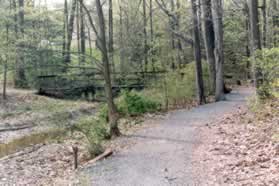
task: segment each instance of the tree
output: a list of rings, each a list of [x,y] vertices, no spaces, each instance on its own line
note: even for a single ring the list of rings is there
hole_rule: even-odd
[[[263,32],[263,46],[266,47],[267,45],[267,2],[268,1],[264,0],[262,2],[262,16],[263,22],[262,26],[263,24],[263,30],[262,28]]]
[[[66,64],[70,63],[71,61],[71,46],[72,38],[73,34],[74,26],[75,13],[77,4],[77,0],[72,0],[72,5],[70,15],[68,26],[67,32],[67,36],[66,51],[65,59],[64,60]]]
[[[123,17],[123,13],[122,2],[121,1],[119,2],[118,0],[119,6],[119,28],[120,26],[119,31],[119,38],[120,54],[120,71],[123,75],[124,69],[124,62],[125,58],[124,53],[124,42],[123,38],[124,28]]]
[[[27,87],[27,82],[25,73],[24,50],[24,30],[25,24],[24,26],[25,21],[24,18],[25,14],[24,9],[24,0],[18,0],[18,15],[15,14],[15,25],[16,23],[15,29],[17,41],[17,51],[15,77],[15,86],[19,88],[23,88]],[[16,10],[16,3],[14,0],[14,7]],[[19,33],[18,31],[19,29]]]
[[[109,56],[110,64],[112,68],[112,71],[115,72],[114,55],[114,35],[113,31],[114,33],[113,26],[113,5],[112,0],[109,0],[109,44],[108,42]]]
[[[215,55],[216,75],[216,80],[215,99],[217,101],[221,101],[225,99],[224,90],[224,58],[223,39],[223,5],[222,0],[213,0],[212,3],[212,13],[214,30],[215,38]]]
[[[196,76],[197,92],[198,102],[199,104],[203,104],[206,102],[205,98],[204,89],[204,85],[202,73],[202,69],[201,52],[200,40],[199,27],[197,11],[197,4],[196,0],[191,0],[192,4],[193,27],[194,41],[194,54],[196,65]]]
[[[147,22],[146,7],[146,0],[144,0],[142,1],[143,11],[143,29],[144,45],[144,71],[147,72],[148,70],[148,45],[147,30]]]
[[[272,25],[273,39],[274,47],[278,47],[279,35],[278,37],[279,29],[279,11],[278,4],[277,0],[271,0],[270,3],[272,7]]]
[[[118,118],[118,114],[113,99],[111,81],[110,72],[109,61],[108,52],[106,44],[106,37],[105,20],[104,18],[102,6],[100,0],[96,0],[96,6],[99,23],[99,33],[98,40],[102,54],[102,58],[104,71],[105,85],[105,89],[109,113],[110,131],[110,135],[113,136],[119,136],[120,132],[118,128],[118,122],[117,124]]]
[[[214,52],[215,46],[215,40],[213,22],[211,8],[211,0],[202,0],[201,6],[202,8],[202,16],[203,34],[205,46],[206,51],[207,61],[209,65],[210,69],[211,83],[211,87],[214,92],[216,88],[216,75],[215,56]]]
[[[88,17],[91,26],[96,36],[97,40],[97,46],[99,49],[102,55],[102,64],[103,72],[105,83],[105,89],[106,99],[108,107],[108,113],[110,128],[110,136],[119,136],[120,132],[118,128],[118,121],[119,117],[113,98],[112,88],[111,77],[110,69],[109,56],[109,52],[107,47],[106,28],[105,20],[103,12],[103,8],[101,4],[100,0],[95,0],[96,8],[97,13],[99,30],[98,31],[94,23],[91,15],[89,11],[81,0],[79,0],[79,1],[83,7]]]
[[[81,54],[81,63],[85,63],[86,46],[86,42],[85,27],[85,22],[83,9],[81,5],[80,6],[80,48],[81,52],[80,50]],[[80,1],[83,2],[83,1],[84,0]]]
[[[249,10],[250,17],[250,21],[251,39],[252,40],[251,43],[252,55],[254,56],[256,51],[262,49],[261,43],[260,32],[259,11],[258,13],[258,0],[248,0]],[[262,83],[261,76],[261,71],[258,67],[254,65],[254,82],[257,89],[258,91]],[[261,92],[259,91],[256,92],[261,96]]]
[[[64,8],[63,23],[63,42],[62,55],[65,60],[66,58],[66,49],[67,41],[68,25],[68,4],[67,0],[64,0]]]

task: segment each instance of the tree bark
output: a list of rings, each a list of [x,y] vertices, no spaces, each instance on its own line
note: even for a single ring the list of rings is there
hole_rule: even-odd
[[[117,124],[118,118],[118,114],[113,99],[112,89],[110,73],[109,60],[107,47],[106,42],[106,34],[105,21],[102,6],[100,0],[96,0],[96,6],[99,23],[99,34],[98,41],[102,55],[103,66],[105,83],[105,90],[107,101],[109,113],[110,133],[111,136],[119,136],[120,132],[118,128],[118,122]]]
[[[119,2],[119,16],[120,26],[119,24],[120,28],[119,38],[120,42],[119,40],[120,46],[120,70],[123,75],[124,71],[124,64],[125,66],[124,62],[125,58],[124,49],[124,45],[123,34],[124,30],[123,23],[123,13],[122,4],[123,3]]]
[[[113,73],[115,73],[114,55],[114,36],[113,19],[113,5],[112,0],[109,0],[109,42],[108,46],[109,50],[109,57],[110,63],[112,70]]]
[[[200,40],[199,27],[197,11],[197,4],[196,0],[191,0],[192,4],[193,29],[194,39],[194,54],[196,65],[196,75],[197,93],[198,102],[199,104],[203,104],[206,102],[204,92],[204,85],[202,73],[202,68],[201,51]]]
[[[155,62],[153,54],[154,55],[153,47],[154,45],[153,41],[154,43],[154,35],[153,20],[153,0],[150,0],[149,5],[150,5],[149,10],[150,31],[150,38],[151,48],[152,46],[151,51],[151,57],[152,69],[155,73]]]
[[[176,42],[177,47],[176,45],[177,55],[177,60],[180,70],[182,67],[182,45],[180,37],[179,39],[178,37]],[[180,29],[180,21],[181,17],[180,12],[180,6],[181,8],[180,0],[177,0],[176,5],[177,10],[176,11],[177,20],[176,29],[178,33]]]
[[[215,38],[215,55],[216,75],[216,80],[215,99],[216,101],[220,101],[225,100],[224,87],[224,76],[223,78],[224,71],[223,67],[224,63],[224,59],[223,42],[223,7],[222,0],[212,0],[212,13],[214,30]]]
[[[23,41],[24,37],[24,27],[25,17],[24,4],[24,0],[18,0],[18,10],[19,8],[18,14],[18,18],[16,18],[16,24],[18,25],[16,29],[16,37],[21,40],[17,42],[17,51],[16,62],[17,62],[16,66],[15,87],[20,88],[26,88],[27,86],[27,82],[25,72],[25,64],[24,59],[25,61],[23,47],[24,47],[22,39]],[[18,33],[18,29],[19,27],[19,31]]]
[[[251,41],[252,46],[251,47],[252,51],[252,55],[254,56],[256,51],[262,49],[261,43],[260,32],[259,11],[258,13],[258,0],[248,0],[249,9],[250,19],[251,36],[252,42]],[[262,83],[261,76],[261,71],[258,67],[254,65],[254,80],[255,86],[257,89],[258,90],[257,92],[261,97],[261,91],[260,93],[259,89]]]
[[[170,20],[169,19],[171,31],[171,43],[172,51],[175,52],[176,50],[175,33],[174,35],[173,31],[176,31],[176,21],[173,19],[174,18],[169,16]],[[172,70],[175,70],[177,67],[176,61],[174,56],[172,54],[171,59],[172,57],[172,62],[171,66]],[[175,5],[174,0],[170,0],[171,10],[172,14],[175,10]]]
[[[85,22],[83,9],[81,5],[80,6],[80,42],[81,62],[83,64],[85,63],[86,45],[85,30],[85,25],[84,21]],[[80,1],[83,3],[83,0]]]
[[[249,17],[250,17],[249,14],[249,8],[247,2],[244,2],[244,12],[245,20],[246,42],[246,54],[247,60],[246,64],[247,76],[246,74],[247,79],[250,79],[251,78],[250,69],[250,60],[248,60],[251,56],[251,51],[250,46],[251,48],[250,41],[251,41],[250,36],[250,32]]]
[[[78,56],[78,60],[80,66],[81,64],[81,52],[80,37],[80,8],[79,3],[77,0],[76,9],[76,30],[77,42]]]
[[[64,0],[64,8],[63,23],[63,42],[62,55],[65,60],[66,54],[66,49],[67,41],[68,25],[68,4],[67,0]]]
[[[211,0],[202,0],[201,6],[202,10],[202,16],[203,34],[205,46],[206,51],[207,61],[209,65],[210,70],[211,88],[212,92],[215,92],[216,86],[216,77],[215,58],[214,50],[215,48],[215,40],[213,22],[211,8]]]
[[[69,64],[71,61],[71,46],[72,38],[74,27],[75,12],[77,4],[77,0],[72,0],[72,4],[70,16],[68,25],[67,36],[66,52],[65,59],[65,64]]]
[[[150,4],[149,14],[150,22],[150,40],[152,44],[154,39],[154,35],[153,20],[153,0],[150,0],[149,4]]]
[[[148,48],[147,44],[148,40],[147,35],[147,22],[146,7],[146,0],[143,0],[142,7],[143,5],[143,28],[144,44],[144,72],[147,72],[148,70],[148,50],[147,46]]]
[[[263,19],[262,17],[263,21],[263,34],[262,32],[263,38],[263,47],[266,47],[267,45],[267,4],[266,0],[263,0],[262,3],[262,15]]]
[[[272,27],[273,33],[273,41],[274,47],[278,47],[279,37],[278,35],[279,31],[278,32],[279,28],[279,10],[277,0],[272,0],[272,2],[270,2],[272,5],[272,17],[273,29]]]

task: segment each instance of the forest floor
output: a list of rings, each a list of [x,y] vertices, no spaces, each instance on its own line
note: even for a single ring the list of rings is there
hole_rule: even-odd
[[[78,170],[74,170],[73,146],[79,147],[78,158],[79,167],[83,166],[90,160],[90,156],[88,152],[87,141],[83,135],[78,132],[71,131],[67,128],[74,124],[81,118],[91,116],[95,114],[99,104],[79,100],[73,101],[57,99],[36,95],[34,91],[10,89],[8,91],[8,99],[5,101],[0,99],[0,185],[66,185],[79,183],[75,176]],[[147,118],[154,118],[154,114],[148,114],[141,118],[132,119],[126,118],[121,120],[120,128],[122,133],[126,135],[132,134],[139,129],[152,126],[137,125],[143,120],[151,120]],[[117,140],[105,141],[105,147],[109,148],[112,147],[114,151],[124,148],[130,144],[120,143]],[[160,118],[160,114],[155,117]]]
[[[194,165],[196,172],[203,172],[204,174],[202,185],[231,185],[238,186],[246,185],[261,186],[265,185],[272,186],[277,186],[279,182],[279,99],[275,98],[259,103],[252,97],[249,101],[248,105],[243,105],[233,112],[225,115],[219,120],[216,122],[211,122],[207,125],[200,128],[199,135],[202,143],[195,149],[193,157],[194,157],[195,161]]]
[[[80,118],[94,114],[96,110],[96,104],[82,101],[71,101],[54,99],[36,95],[34,91],[10,89],[8,89],[8,97],[6,101],[0,99],[0,185],[16,185],[20,183],[20,185],[51,185],[55,179],[62,179],[69,176],[73,171],[73,164],[72,145],[80,145],[81,151],[79,159],[84,159],[83,149],[86,149],[84,143],[80,143],[78,139],[73,139],[71,135],[63,129],[70,126]]]
[[[83,181],[90,185],[101,186],[105,185],[108,186],[123,185],[132,186],[156,186],[173,185],[177,186],[194,185],[203,185],[203,176],[204,171],[199,171],[194,168],[200,166],[193,157],[195,150],[199,144],[205,143],[199,136],[199,129],[212,123],[216,123],[225,115],[236,112],[239,108],[245,105],[247,97],[251,95],[252,89],[240,88],[227,95],[227,100],[222,102],[208,104],[189,110],[178,110],[170,112],[165,116],[155,121],[151,127],[139,130],[133,134],[124,136],[118,139],[121,143],[131,144],[130,146],[117,152],[111,157],[92,165],[85,167],[82,172]],[[148,120],[143,123],[150,123]],[[200,161],[201,165],[204,163]]]

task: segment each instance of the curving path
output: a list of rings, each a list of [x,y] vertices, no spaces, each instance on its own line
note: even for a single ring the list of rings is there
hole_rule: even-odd
[[[105,160],[99,162],[83,171],[90,177],[91,185],[98,186],[167,186],[171,185],[176,186],[199,185],[198,180],[195,179],[192,173],[191,158],[194,146],[199,142],[196,128],[214,121],[217,118],[245,104],[247,96],[251,95],[251,89],[241,88],[227,95],[227,100],[222,102],[214,103],[198,107],[191,110],[180,110],[169,113],[165,118],[159,121],[160,125],[154,127],[141,130],[131,136],[124,137],[137,142],[132,146],[127,149],[124,149]]]

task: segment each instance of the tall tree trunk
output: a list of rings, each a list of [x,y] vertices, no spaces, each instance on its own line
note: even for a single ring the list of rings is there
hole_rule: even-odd
[[[216,88],[216,75],[215,56],[214,52],[215,44],[215,40],[213,23],[211,9],[211,0],[202,0],[201,5],[202,3],[202,16],[203,34],[205,45],[207,59],[208,65],[209,63],[211,82],[211,86],[212,92],[215,92]]]
[[[272,17],[273,29],[272,27],[273,33],[273,39],[274,47],[278,47],[279,39],[279,10],[277,0],[272,0],[272,2],[270,2],[272,5]]]
[[[85,25],[84,14],[82,6],[80,4],[80,42],[81,62],[83,65],[85,62],[86,46],[85,39],[86,41],[85,34]],[[83,0],[81,0],[81,3],[79,4],[83,3]]]
[[[224,70],[223,68],[224,64],[224,60],[223,41],[223,7],[222,0],[213,0],[212,3],[212,13],[214,29],[215,39],[215,55],[216,75],[216,84],[215,97],[216,101],[220,101],[225,100],[224,89]]]
[[[151,43],[152,43],[154,39],[154,35],[153,20],[153,0],[150,0],[149,5],[150,5],[149,10],[150,25],[150,39]]]
[[[3,69],[4,69],[3,78],[3,100],[6,100],[6,96],[7,98],[6,94],[7,80],[7,58],[4,62]]]
[[[258,0],[248,0],[249,9],[250,19],[251,36],[252,42],[251,41],[252,46],[251,47],[253,55],[254,57],[256,49],[257,50],[261,50],[262,46],[261,47],[260,29],[259,15],[258,8]],[[260,87],[262,82],[261,77],[261,70],[257,67],[254,64],[254,80],[257,90],[259,90]],[[258,95],[262,96],[261,95],[261,91],[257,91]]]
[[[92,41],[91,36],[90,27],[86,24],[88,36],[88,40],[89,48],[90,56],[93,56],[93,52]]]
[[[19,88],[26,88],[27,86],[27,82],[25,74],[25,68],[24,50],[23,52],[24,45],[22,40],[24,39],[24,24],[25,20],[24,19],[25,15],[24,8],[24,0],[18,0],[18,10],[19,8],[18,15],[18,19],[15,20],[19,21],[15,24],[17,24],[19,29],[19,33],[18,34],[16,33],[18,39],[20,39],[21,40],[17,42],[17,59],[16,69],[15,86]],[[17,29],[16,27],[16,31],[17,33]]]
[[[180,69],[181,67],[182,69],[182,46],[181,39],[179,38],[177,38],[176,48],[177,50],[177,61]],[[176,29],[178,33],[180,30],[180,6],[181,8],[180,0],[177,0],[176,5],[177,11],[176,9],[177,14],[176,12],[177,20]]]
[[[151,58],[152,66],[152,70],[155,71],[155,62],[153,54],[154,55],[153,47],[154,45],[153,41],[154,43],[154,35],[153,20],[153,0],[150,0],[149,5],[150,5],[149,8],[149,17],[150,21],[149,19],[150,23],[150,38],[151,48],[152,46],[151,51]]]
[[[76,30],[77,42],[78,58],[79,65],[81,65],[81,53],[80,38],[80,10],[79,1],[77,0],[76,9]]]
[[[99,37],[98,42],[100,46],[100,49],[102,53],[103,68],[104,72],[105,86],[105,90],[107,101],[108,106],[109,114],[110,132],[111,136],[116,136],[120,135],[120,132],[118,128],[118,122],[117,124],[118,118],[118,114],[113,99],[112,89],[110,73],[109,61],[108,52],[106,44],[106,37],[105,20],[104,18],[102,6],[100,0],[96,0],[96,6],[99,23]]]
[[[146,7],[146,0],[143,0],[143,4],[142,2],[143,8],[143,27],[144,43],[144,71],[147,72],[148,70],[148,50],[147,46],[148,48],[147,44],[148,40],[147,35],[147,22]]]
[[[114,38],[113,22],[113,5],[112,0],[109,0],[109,42],[108,46],[109,50],[109,57],[110,63],[112,70],[113,74],[114,73],[113,77],[115,77],[115,72],[114,55],[114,40],[113,36]]]
[[[124,51],[124,45],[123,34],[124,30],[123,23],[123,11],[122,4],[123,3],[119,2],[119,12],[120,28],[119,38],[120,42],[119,40],[120,46],[120,70],[122,74],[124,71],[124,64],[125,66],[124,62],[125,58]]]
[[[174,32],[176,28],[176,24],[174,19],[172,17],[168,17],[171,19],[169,20],[171,31],[171,47],[173,52],[177,51],[176,50],[176,47],[175,36]],[[171,56],[172,60],[171,59],[172,63],[171,66],[172,70],[175,70],[177,67],[176,61],[174,56],[173,55]],[[171,12],[174,12],[175,10],[175,4],[174,0],[170,0]]]
[[[267,4],[266,0],[263,0],[262,3],[262,8],[263,24],[263,34],[262,32],[263,38],[263,47],[267,47]]]
[[[65,60],[66,54],[66,49],[67,41],[68,25],[68,4],[67,0],[64,0],[64,8],[63,23],[63,42],[62,55]]]
[[[244,2],[244,11],[245,21],[246,37],[246,55],[247,59],[249,59],[251,56],[250,45],[251,47],[250,43],[251,39],[250,38],[250,32],[249,17],[250,17],[249,14],[249,8],[247,2]],[[250,61],[251,60],[247,60],[246,67],[247,71],[247,75],[246,78],[249,79],[251,78],[250,69]]]
[[[200,40],[199,27],[197,9],[197,4],[196,0],[191,0],[192,4],[192,9],[193,25],[194,43],[194,54],[196,65],[196,75],[197,93],[198,102],[199,104],[203,104],[206,102],[204,92],[204,86],[202,70],[201,48],[200,44]]]
[[[70,16],[68,25],[67,36],[66,52],[65,59],[65,63],[67,64],[71,62],[71,45],[73,33],[74,27],[75,12],[77,4],[77,0],[72,0],[72,4]]]

